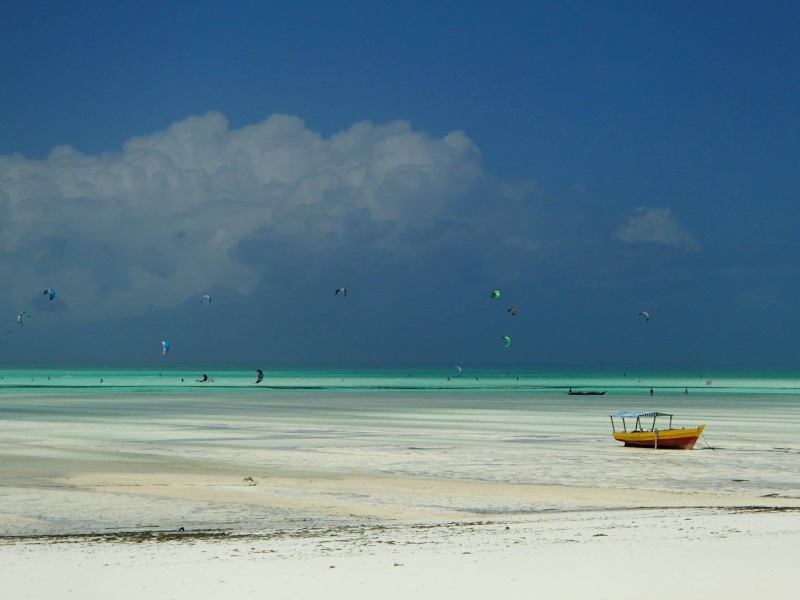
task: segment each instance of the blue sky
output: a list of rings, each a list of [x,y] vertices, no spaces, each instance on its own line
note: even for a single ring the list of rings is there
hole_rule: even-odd
[[[799,228],[799,9],[791,3],[579,2],[236,3],[22,3],[6,8],[0,30],[0,308],[14,339],[0,350],[6,363],[122,362],[147,363],[168,337],[174,362],[232,362],[547,363],[796,365]],[[49,286],[60,292],[52,303],[38,297]],[[21,329],[15,320],[22,309],[32,313]],[[331,293],[343,284],[350,291],[345,301]],[[216,298],[212,306],[198,304],[204,292]],[[489,301],[492,288],[504,291],[500,301]],[[501,348],[503,335],[513,335],[512,348]],[[644,309],[653,316],[646,325],[636,316]]]

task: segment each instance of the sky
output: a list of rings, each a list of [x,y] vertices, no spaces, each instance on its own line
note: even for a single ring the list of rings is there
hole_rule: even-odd
[[[800,6],[789,2],[359,2],[161,2],[20,2],[4,8],[0,29],[0,316],[4,321],[0,365],[262,365],[452,364],[663,366],[719,365],[798,368],[800,269],[800,142]],[[170,354],[161,357],[161,340],[170,341]],[[41,292],[56,289],[52,302]]]

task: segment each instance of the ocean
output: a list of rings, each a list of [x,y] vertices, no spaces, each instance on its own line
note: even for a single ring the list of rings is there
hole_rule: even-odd
[[[687,494],[700,493],[798,497],[800,493],[800,377],[794,374],[723,372],[615,372],[601,369],[464,367],[461,378],[453,364],[437,368],[308,368],[264,369],[264,380],[256,385],[256,369],[205,371],[210,381],[201,384],[202,369],[0,369],[0,486],[66,489],[72,477],[82,473],[217,473],[239,483],[243,478],[367,476],[626,489],[630,487]],[[661,451],[627,448],[612,438],[609,414],[624,410],[656,410],[673,414],[676,427],[707,426],[693,451]],[[604,396],[568,396],[567,390],[607,392]],[[519,511],[527,508],[510,502],[493,510]]]

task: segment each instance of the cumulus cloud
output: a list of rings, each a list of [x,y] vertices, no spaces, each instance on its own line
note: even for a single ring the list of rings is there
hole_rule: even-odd
[[[648,208],[639,207],[626,220],[625,224],[614,233],[614,238],[627,243],[637,242],[644,243],[655,243],[675,247],[688,252],[696,252],[700,250],[700,245],[691,234],[672,213],[670,209],[653,207]]]
[[[214,112],[180,121],[165,130],[129,140],[118,153],[88,156],[68,146],[55,148],[45,160],[30,160],[18,155],[0,157],[0,289],[7,298],[27,298],[44,287],[54,287],[94,316],[139,315],[149,307],[173,308],[189,297],[221,285],[245,296],[264,281],[264,265],[292,258],[266,251],[290,247],[307,256],[321,256],[331,249],[354,244],[390,257],[423,256],[425,248],[454,239],[468,239],[483,216],[471,203],[496,203],[502,195],[515,203],[514,190],[491,182],[483,168],[479,149],[459,130],[437,139],[400,121],[378,126],[364,121],[326,139],[295,116],[275,115],[258,124],[231,130],[224,115]],[[523,231],[508,238],[517,246],[529,244]]]

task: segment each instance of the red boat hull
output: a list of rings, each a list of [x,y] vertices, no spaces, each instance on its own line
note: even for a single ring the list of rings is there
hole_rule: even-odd
[[[669,440],[659,441],[658,448],[663,449],[693,449],[698,437],[688,437]],[[655,448],[655,442],[652,440],[648,442],[625,442],[624,446]]]

